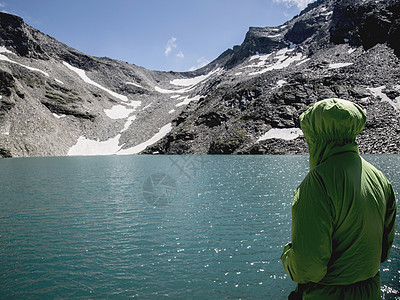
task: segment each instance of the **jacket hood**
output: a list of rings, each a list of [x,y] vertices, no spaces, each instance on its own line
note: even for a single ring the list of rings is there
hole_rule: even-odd
[[[355,141],[356,136],[364,129],[366,122],[366,115],[362,108],[356,104],[346,100],[334,98],[323,100],[316,103],[300,116],[300,125],[307,142],[310,156],[309,163],[311,169],[318,165],[329,157],[335,154],[349,151],[358,152],[358,147]]]

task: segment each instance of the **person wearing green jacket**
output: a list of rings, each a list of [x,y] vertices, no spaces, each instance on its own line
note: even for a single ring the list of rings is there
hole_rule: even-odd
[[[365,126],[366,116],[363,110],[357,105],[349,101],[338,99],[326,99],[316,103],[300,116],[300,124],[308,145],[310,171],[295,192],[292,205],[292,242],[285,245],[281,259],[286,273],[298,284],[295,292],[290,293],[289,299],[380,299],[380,263],[388,259],[395,232],[396,201],[392,187],[384,175],[360,156],[355,139]]]

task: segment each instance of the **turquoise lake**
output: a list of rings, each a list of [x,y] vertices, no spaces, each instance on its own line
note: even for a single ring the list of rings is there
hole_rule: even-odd
[[[291,206],[293,192],[308,172],[308,156],[105,156],[93,157],[18,158],[0,160],[0,298],[34,299],[71,298],[91,299],[95,298],[186,299],[285,299],[295,285],[285,274],[279,259],[284,245],[290,240]],[[381,265],[381,286],[383,299],[399,299],[400,287],[400,222],[398,209],[395,241],[389,261]],[[365,155],[364,158],[379,168],[393,184],[398,200],[400,188],[400,155]]]

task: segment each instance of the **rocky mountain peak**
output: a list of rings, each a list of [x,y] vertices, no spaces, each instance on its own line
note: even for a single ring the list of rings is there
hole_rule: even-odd
[[[35,36],[37,36],[39,32],[30,27],[26,25],[22,18],[11,14],[4,13],[0,13],[0,44],[12,50],[16,53],[21,56],[40,59],[47,59],[45,53],[40,44],[36,41]]]
[[[6,48],[22,57],[35,59],[46,60],[54,59],[60,61],[65,61],[75,66],[88,70],[98,67],[96,60],[87,55],[60,42],[48,35],[43,33],[36,29],[26,24],[22,18],[11,14],[4,13],[0,13],[0,45]]]
[[[335,6],[330,30],[331,42],[338,44],[347,41],[354,46],[362,46],[368,50],[378,44],[386,44],[395,50],[396,55],[400,56],[400,28],[399,24],[400,12],[400,1],[350,1],[340,1]]]
[[[313,44],[310,50],[314,51],[316,47],[322,48],[331,43],[338,44],[349,44],[353,46],[362,46],[367,50],[378,44],[386,44],[395,50],[396,55],[400,56],[400,31],[399,26],[400,2],[393,0],[388,1],[382,0],[365,0],[361,1],[355,0],[319,0],[308,5],[300,14],[281,26],[273,27],[250,27],[243,42],[240,46],[235,46],[230,54],[230,58],[226,60],[226,66],[230,68],[241,62],[248,57],[257,53],[269,53],[293,45],[301,45],[306,51],[309,45]]]

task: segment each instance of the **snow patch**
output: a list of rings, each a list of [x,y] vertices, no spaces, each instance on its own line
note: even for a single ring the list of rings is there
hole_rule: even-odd
[[[175,112],[175,109],[173,109],[168,112],[170,114],[171,114]]]
[[[285,56],[286,54],[291,52],[294,51],[295,47],[296,47],[295,44],[293,44],[289,47],[291,48],[284,48],[279,50],[276,54],[276,56]]]
[[[64,85],[65,84],[61,81],[55,78],[54,79],[56,82]]]
[[[261,67],[265,65],[267,60],[271,55],[272,54],[265,54],[259,55],[261,54],[258,54],[251,56],[249,60],[250,61],[256,60],[256,59],[260,61],[256,64],[251,65],[243,67],[246,68],[248,68]]]
[[[304,134],[300,128],[272,128],[258,139],[257,141],[259,142],[264,140],[276,138],[279,139],[289,140],[293,140]]]
[[[119,146],[119,140],[121,136],[121,133],[112,138],[105,141],[91,140],[84,137],[80,136],[76,144],[70,148],[67,154],[69,156],[82,156],[105,155],[123,155],[136,154],[142,151],[147,147],[155,143],[161,139],[167,134],[171,131],[172,127],[171,123],[164,126],[152,137],[148,140],[136,146],[126,149],[121,149],[122,146]],[[122,132],[126,130],[129,126],[128,122],[133,122],[135,118],[131,117],[126,123]]]
[[[53,113],[53,116],[58,119],[65,117],[67,115],[63,114],[59,115],[60,114]]]
[[[146,106],[142,108],[144,109],[141,110],[146,110],[148,108],[153,104],[151,103]]]
[[[87,83],[97,87],[105,91],[111,95],[112,96],[121,100],[125,102],[129,101],[127,97],[123,95],[119,94],[108,89],[95,82],[89,78],[87,76],[84,70],[74,67],[66,62],[63,62],[64,65],[71,70],[77,74],[78,74],[81,79]]]
[[[76,144],[70,148],[67,154],[69,156],[82,156],[105,155],[110,155],[114,154],[120,150],[119,142],[120,134],[110,139],[105,141],[101,141],[91,140],[84,137],[80,136]]]
[[[286,84],[288,82],[284,80],[278,80],[278,82],[277,82],[275,87],[271,88],[274,89],[279,88]]]
[[[302,60],[298,63],[295,65],[298,66],[304,63],[309,61],[310,59],[311,58],[307,58],[303,60]]]
[[[126,82],[127,85],[131,85],[141,88],[143,88],[141,85],[133,82]]]
[[[0,132],[0,134],[8,136],[10,135],[11,125],[12,124],[7,124],[9,125],[5,125]]]
[[[16,64],[32,71],[38,72],[41,73],[46,76],[49,77],[49,74],[39,69],[27,66],[14,61],[5,56],[0,54],[0,60],[1,60],[15,64]]]
[[[121,132],[121,133],[127,130],[130,126],[136,119],[136,116],[131,116],[130,118],[129,116],[125,124],[124,123],[124,127],[122,131]]]
[[[321,14],[321,16],[327,16],[325,17],[332,15],[333,13],[333,11],[331,11]]]
[[[284,80],[280,80],[277,82],[277,86],[280,87],[284,85],[286,83],[288,83]]]
[[[184,86],[187,87],[182,89],[176,90],[164,89],[157,86],[154,87],[157,92],[165,94],[178,94],[187,93],[194,89],[197,84],[204,81],[214,74],[223,71],[221,70],[223,69],[219,68],[213,71],[212,71],[205,75],[201,75],[196,77],[191,78],[179,79],[175,79],[171,81],[170,80],[170,84],[178,86]]]
[[[121,150],[116,153],[117,154],[135,154],[139,153],[144,150],[149,146],[157,142],[167,135],[171,130],[172,129],[172,125],[173,124],[169,123],[168,124],[164,126],[152,137],[148,140],[131,148]]]
[[[290,64],[296,61],[299,61],[303,59],[302,53],[298,53],[294,56],[288,57],[287,58],[286,53],[293,51],[293,49],[288,49],[286,48],[279,51],[277,52],[281,54],[274,57],[278,59],[278,61],[264,69],[256,72],[249,73],[250,76],[255,75],[259,75],[265,73],[269,71],[281,69],[288,67]]]
[[[199,100],[201,96],[198,95],[194,97],[193,98],[185,97],[184,96],[184,100],[181,102],[175,105],[177,107],[189,104],[192,101],[197,101]]]
[[[115,105],[110,109],[105,109],[104,111],[107,116],[112,119],[123,119],[128,117],[135,109],[129,109],[122,105]]]
[[[242,74],[242,72],[238,72],[233,75],[238,76]]]
[[[141,106],[142,102],[143,101],[132,101],[128,103],[125,104],[132,107],[135,109],[140,106]]]
[[[351,54],[357,50],[357,48],[355,47],[353,47],[348,50],[348,54]]]
[[[332,63],[330,64],[329,65],[329,69],[335,69],[344,67],[352,65],[354,63]]]
[[[4,46],[0,46],[0,53],[6,53],[15,54],[13,52],[9,50],[5,47]]]
[[[392,105],[395,109],[395,110],[400,111],[400,97],[398,97],[394,100],[390,99],[386,94],[381,91],[387,87],[385,86],[379,86],[381,87],[371,88],[366,88],[376,97],[381,98],[383,102],[387,102]]]
[[[214,74],[220,71],[222,69],[220,68],[219,68],[212,71],[205,75],[201,75],[196,77],[191,78],[179,79],[175,79],[171,81],[170,80],[170,84],[178,86],[187,86],[185,87],[193,86],[205,80]]]
[[[271,55],[272,54],[257,54],[252,56],[251,56],[249,60],[250,61],[257,59],[264,61],[268,59]]]
[[[167,94],[179,94],[189,92],[192,88],[193,90],[193,87],[181,89],[179,90],[170,90],[161,88],[157,86],[155,86],[155,90],[160,93]]]

